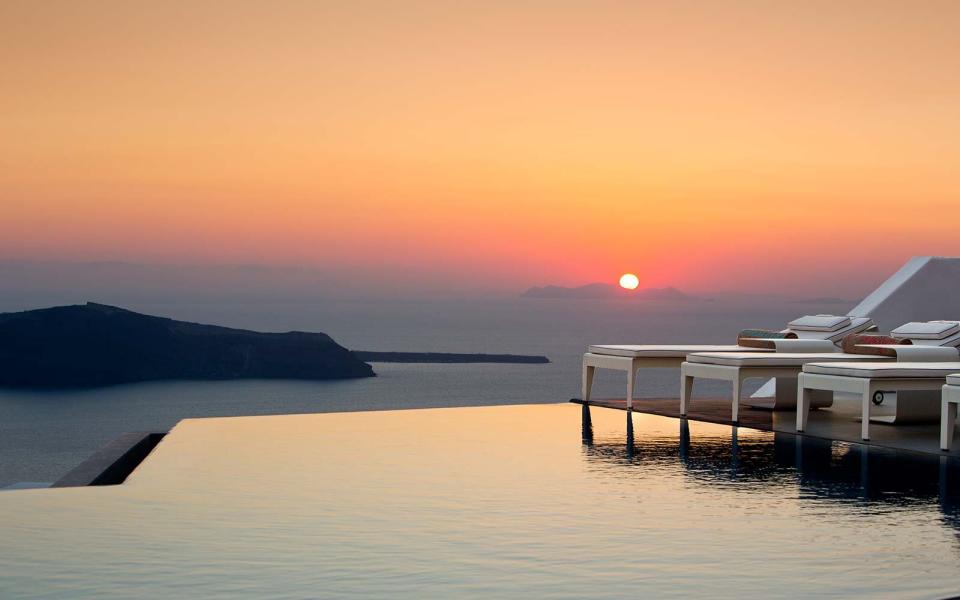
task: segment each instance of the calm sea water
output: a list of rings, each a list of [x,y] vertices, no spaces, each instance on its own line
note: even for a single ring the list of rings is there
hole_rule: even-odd
[[[911,459],[876,449],[639,414],[632,416],[632,436],[623,412],[594,408],[587,424],[578,405],[539,405],[193,420],[181,423],[123,486],[0,492],[0,598],[634,598],[638,597],[783,598],[942,598],[960,592],[960,498],[956,470],[935,457]]]
[[[476,352],[539,354],[550,357],[550,365],[422,365],[374,364],[378,378],[338,382],[257,381],[204,382],[158,382],[78,391],[30,392],[0,389],[0,487],[19,482],[51,482],[124,431],[165,431],[186,417],[251,415],[563,401],[579,395],[580,355],[589,343],[653,343],[676,342],[732,343],[735,332],[744,327],[781,327],[796,315],[844,311],[846,306],[772,302],[691,301],[672,304],[640,302],[502,299],[476,300],[329,302],[269,304],[123,304],[130,309],[180,319],[268,331],[306,330],[327,332],[348,348],[367,350]],[[646,371],[639,394],[653,397],[678,394],[677,373],[668,371]],[[623,396],[623,374],[600,372],[595,389],[596,395]],[[697,389],[709,394],[713,389],[708,381]],[[2,311],[24,308],[0,304]]]

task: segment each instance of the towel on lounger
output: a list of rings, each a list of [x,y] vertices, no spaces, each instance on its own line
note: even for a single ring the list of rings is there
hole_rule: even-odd
[[[897,358],[897,354],[894,349],[866,347],[865,344],[904,345],[909,345],[913,343],[909,340],[876,334],[851,334],[844,337],[841,343],[842,351],[849,354],[874,355]]]
[[[768,348],[772,349],[776,346],[771,342],[766,340],[785,339],[796,339],[799,335],[790,331],[776,331],[761,329],[744,329],[738,335],[737,344],[745,347]]]

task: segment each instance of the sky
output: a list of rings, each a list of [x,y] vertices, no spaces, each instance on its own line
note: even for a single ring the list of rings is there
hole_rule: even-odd
[[[331,282],[390,293],[405,290],[520,290],[533,285],[615,282],[623,272],[637,272],[642,287],[674,286],[695,292],[776,291],[803,296],[863,294],[913,255],[957,255],[960,208],[960,2],[865,2],[390,1],[308,2],[13,2],[0,3],[0,262],[119,262],[192,268],[229,265],[306,269],[327,273]]]

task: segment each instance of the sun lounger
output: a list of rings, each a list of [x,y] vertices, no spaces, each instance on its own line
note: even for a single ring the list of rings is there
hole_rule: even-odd
[[[874,360],[894,360],[875,356],[867,356],[835,352],[819,352],[815,353],[771,353],[761,354],[737,353],[692,353],[681,365],[682,384],[680,409],[681,415],[686,415],[691,404],[694,379],[699,378],[727,381],[733,383],[731,420],[738,423],[741,391],[743,382],[751,378],[776,379],[778,383],[775,403],[771,408],[778,410],[796,407],[795,386],[794,382],[805,363],[813,361],[854,361],[866,358]],[[815,398],[813,404],[817,407],[830,406],[831,400],[824,398]]]
[[[960,405],[960,374],[952,374],[947,376],[946,383],[942,388],[941,393],[941,427],[940,446],[942,450],[949,451],[952,445],[952,440],[955,428],[958,409],[958,405]]]
[[[823,353],[692,353],[681,365],[681,414],[686,416],[695,378],[715,379],[733,382],[732,421],[738,422],[741,386],[746,379],[761,377],[766,378],[772,377],[777,379],[777,395],[771,408],[775,410],[796,407],[799,401],[796,380],[806,364],[844,362],[856,364],[862,361],[882,362],[887,361],[948,361],[960,359],[960,353],[953,345],[960,343],[960,322],[932,322],[928,323],[909,323],[894,330],[903,344],[870,344],[864,353],[827,352]],[[807,409],[832,405],[832,394],[812,392],[807,395]],[[905,337],[916,333],[919,337]],[[885,355],[877,355],[880,350]]]
[[[928,362],[942,365],[960,359],[960,321],[929,321],[907,323],[891,331],[891,336],[901,342],[909,342],[911,346],[879,344],[869,344],[860,347],[863,351],[884,353],[888,356],[896,356],[901,373],[907,373],[908,363]],[[868,416],[868,421],[888,423],[921,422],[941,417],[941,398],[931,392],[938,386],[930,387],[928,378],[915,378],[917,382],[900,381],[895,377],[877,377],[870,392],[870,401],[879,406],[886,394],[897,393],[894,415]],[[842,378],[836,379],[839,367],[833,366],[828,374],[822,367],[810,365],[802,370],[813,376],[804,376],[803,382],[798,381],[798,397],[803,395],[804,386],[810,389],[811,397],[821,401],[825,394],[831,396],[837,391],[843,392],[852,390],[858,394],[863,393],[864,377],[860,375],[854,377],[855,381]],[[798,400],[798,424],[805,427],[808,405],[801,411]],[[891,369],[885,369],[883,373],[893,373]],[[905,376],[899,379],[912,379]]]
[[[636,374],[640,368],[679,368],[688,354],[702,352],[814,352],[831,351],[846,335],[867,330],[873,326],[872,320],[866,317],[855,317],[828,315],[803,316],[793,321],[782,332],[766,332],[751,329],[744,333],[754,332],[755,337],[738,337],[737,345],[702,345],[690,344],[668,345],[591,345],[583,356],[582,371],[582,400],[590,400],[595,369],[602,368],[627,372],[627,407],[632,408]]]
[[[960,354],[955,353],[952,361],[916,362],[815,362],[806,364],[798,378],[797,431],[805,431],[807,422],[810,396],[817,392],[846,392],[861,396],[862,416],[861,436],[863,440],[870,440],[869,431],[874,394],[879,390],[905,392],[940,391],[949,375],[960,372]],[[898,402],[909,402],[910,398],[898,393]]]

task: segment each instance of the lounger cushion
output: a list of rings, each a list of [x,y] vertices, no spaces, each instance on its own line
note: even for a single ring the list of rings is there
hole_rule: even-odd
[[[738,337],[750,338],[773,339],[796,339],[797,337],[796,333],[789,331],[779,331],[764,329],[743,329],[738,335]]]
[[[743,347],[734,345],[592,345],[588,347],[588,352],[595,354],[633,358],[645,357],[656,358],[684,358],[688,354],[695,352],[763,352],[763,349]]]
[[[954,374],[947,377],[947,385],[960,386],[960,374]]]
[[[941,340],[960,332],[960,322],[954,321],[930,321],[926,322],[912,322],[902,325],[891,331],[892,336],[898,338],[909,338],[921,340]]]
[[[855,355],[838,352],[834,353],[824,353],[820,352],[808,353],[763,353],[755,354],[739,352],[731,352],[727,353],[692,353],[687,358],[688,362],[740,367],[773,367],[794,366],[798,369],[808,362],[831,361],[877,360],[879,357],[863,355]]]
[[[732,345],[702,345],[686,344],[664,345],[590,345],[587,352],[602,355],[635,358],[641,357],[662,358],[684,358],[687,354],[701,352],[769,352],[775,349],[776,344],[766,343],[759,339],[756,344],[750,346]],[[796,337],[809,340],[828,340],[835,343],[848,333],[863,331],[874,326],[872,320],[867,317],[841,317],[848,320],[847,326],[837,331],[827,332],[803,331],[798,334],[793,332],[785,332],[785,339],[792,339]],[[771,342],[781,338],[769,338]]]
[[[842,327],[835,331],[819,331],[795,330],[800,339],[815,339],[828,340],[835,343],[839,343],[844,336],[853,333],[865,332],[872,329],[875,329],[875,325],[870,317],[849,317],[850,321],[848,325]]]
[[[875,325],[870,317],[850,317],[850,324],[836,331],[828,332],[798,331],[798,334],[801,339],[825,339],[835,343],[842,341],[843,337],[850,334],[864,332],[875,329]]]
[[[886,362],[847,362],[825,363],[814,362],[804,365],[803,372],[808,373],[864,378],[934,378],[941,379],[960,371],[960,362],[912,362],[908,363]]]
[[[850,317],[846,316],[826,315],[810,315],[796,319],[788,324],[789,328],[796,331],[805,331],[834,332],[850,325]]]

